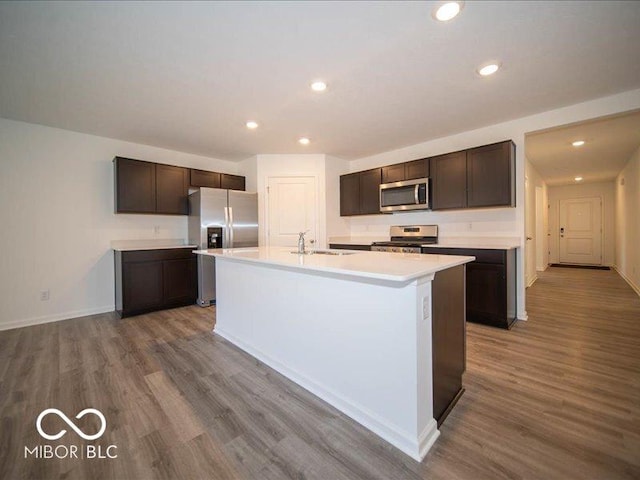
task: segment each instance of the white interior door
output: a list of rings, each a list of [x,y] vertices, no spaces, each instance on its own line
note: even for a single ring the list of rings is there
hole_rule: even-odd
[[[306,235],[307,245],[310,245],[309,240],[316,239],[317,231],[317,216],[316,183],[315,177],[269,177],[267,184],[267,241],[269,246],[297,246],[299,232],[308,231]]]
[[[588,198],[568,199],[560,200],[560,209],[559,213],[560,225],[559,238],[560,254],[559,259],[561,263],[588,264],[598,265],[602,263],[602,214],[601,197]]]
[[[547,235],[544,228],[544,195],[542,187],[535,187],[535,199],[536,203],[535,214],[535,235],[536,261],[536,271],[544,271],[547,265],[547,261],[545,253],[546,249],[546,241]]]
[[[536,279],[536,271],[535,234],[535,189],[528,178],[525,178],[525,200],[526,204],[525,215],[525,236],[526,238],[524,250],[525,258],[525,277],[527,286],[531,285]]]

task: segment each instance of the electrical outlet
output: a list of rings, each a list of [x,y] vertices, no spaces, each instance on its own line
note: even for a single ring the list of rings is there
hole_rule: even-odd
[[[158,225],[154,226],[154,235],[156,235],[156,236],[160,234],[160,227],[161,226]]]
[[[40,293],[40,300],[43,301],[48,301],[50,297],[50,290],[48,289],[44,290],[43,289]]]
[[[473,225],[470,221],[468,224],[468,230],[471,231],[473,227]]]
[[[425,320],[429,319],[430,315],[430,299],[429,295],[427,295],[423,297],[422,306],[423,320]]]

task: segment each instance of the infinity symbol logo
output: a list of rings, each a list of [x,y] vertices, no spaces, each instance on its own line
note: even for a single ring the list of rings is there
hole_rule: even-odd
[[[87,435],[78,428],[64,413],[57,409],[53,408],[49,408],[41,412],[37,418],[36,427],[40,435],[47,440],[57,440],[66,434],[67,430],[62,430],[58,433],[54,435],[50,435],[43,431],[41,424],[45,416],[49,414],[55,414],[59,417],[81,437],[86,440],[94,440],[102,436],[106,428],[106,420],[103,414],[98,409],[88,408],[83,410],[75,416],[77,420],[90,413],[95,415],[101,420],[101,427],[97,433],[92,435]]]

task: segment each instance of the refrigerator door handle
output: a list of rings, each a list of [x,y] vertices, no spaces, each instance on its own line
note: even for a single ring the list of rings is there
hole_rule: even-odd
[[[232,207],[228,207],[229,215],[229,224],[230,248],[234,248],[234,234],[233,213],[233,209]]]
[[[229,248],[229,215],[227,207],[223,207],[224,213],[224,225],[223,244],[223,248]]]

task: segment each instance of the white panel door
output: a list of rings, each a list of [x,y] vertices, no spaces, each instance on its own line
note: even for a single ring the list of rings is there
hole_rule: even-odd
[[[602,263],[602,213],[601,198],[595,197],[593,198],[584,198],[560,200],[560,262],[565,263],[598,265]]]
[[[309,240],[316,239],[317,229],[317,215],[316,182],[315,177],[269,177],[267,184],[267,241],[269,246],[297,246],[299,232],[308,231],[306,235],[307,246],[311,246]]]

